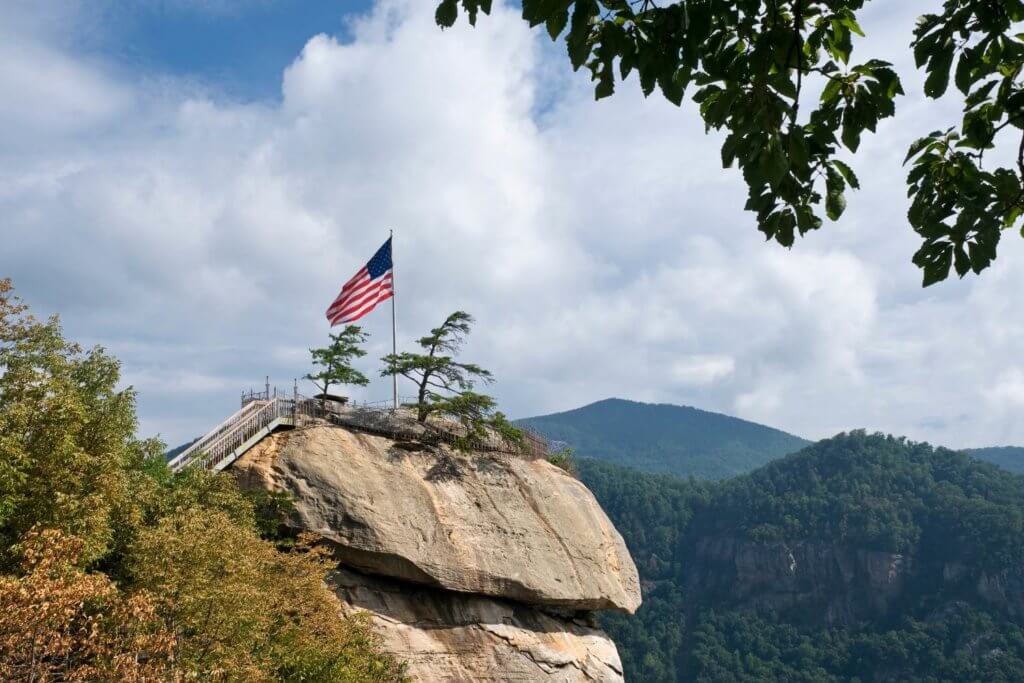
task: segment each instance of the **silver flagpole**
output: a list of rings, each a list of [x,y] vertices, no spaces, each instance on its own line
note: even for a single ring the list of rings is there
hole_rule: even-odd
[[[394,255],[393,230],[389,230],[389,238],[391,241],[392,257],[392,307],[393,339],[393,354],[397,356],[397,341],[396,306],[395,302],[396,296],[396,291],[394,273],[395,270]],[[397,385],[397,374],[393,374],[393,397],[395,410],[399,408]]]

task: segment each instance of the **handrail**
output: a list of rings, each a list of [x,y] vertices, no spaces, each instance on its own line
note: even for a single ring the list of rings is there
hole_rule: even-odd
[[[220,469],[238,457],[256,442],[248,443],[265,430],[267,434],[279,425],[299,426],[299,417],[321,418],[348,428],[397,439],[408,439],[459,446],[465,438],[461,423],[446,416],[436,416],[425,425],[393,416],[394,410],[367,406],[348,406],[342,411],[327,408],[324,402],[295,394],[294,397],[274,396],[270,399],[257,399],[246,402],[241,409],[229,417],[167,464],[176,472],[195,463],[206,469]],[[530,457],[544,457],[547,452],[547,439],[529,430],[524,430],[524,441],[519,443],[509,441],[490,431],[485,436],[469,438],[469,446],[474,450],[523,455]]]
[[[176,472],[196,462],[206,469],[216,469],[226,460],[241,454],[235,452],[263,430],[272,428],[275,422],[283,418],[293,418],[302,402],[294,399],[277,396],[269,400],[257,400],[248,402],[238,411],[212,430],[168,464]]]
[[[273,422],[279,415],[280,399],[274,399],[264,403],[242,421],[232,431],[221,436],[204,451],[202,456],[202,463],[204,467],[209,469],[214,468],[223,460],[230,455],[250,438]]]
[[[238,422],[244,418],[246,414],[254,411],[258,406],[254,403],[246,403],[237,411],[216,426],[205,435],[191,445],[168,463],[171,468],[176,468],[182,462],[207,449],[213,441],[230,432],[236,427]]]

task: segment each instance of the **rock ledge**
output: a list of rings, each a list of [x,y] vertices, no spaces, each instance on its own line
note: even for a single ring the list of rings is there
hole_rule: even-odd
[[[413,451],[397,447],[391,439],[324,425],[271,435],[233,466],[243,484],[292,493],[297,500],[294,526],[315,533],[336,544],[341,561],[364,572],[463,592],[573,610],[614,609],[634,613],[641,601],[637,570],[619,534],[585,485],[545,461],[486,454],[463,455],[443,449]]]

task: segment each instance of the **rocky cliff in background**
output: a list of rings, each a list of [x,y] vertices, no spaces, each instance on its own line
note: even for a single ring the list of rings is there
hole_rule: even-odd
[[[794,622],[816,626],[849,627],[872,621],[889,619],[906,606],[908,595],[927,587],[942,597],[933,599],[935,611],[943,611],[955,602],[982,603],[1014,619],[1024,618],[1024,568],[988,569],[964,561],[874,550],[835,543],[806,541],[761,543],[731,537],[700,537],[694,542],[692,558],[684,585],[688,592],[721,608],[770,609]]]
[[[833,544],[802,541],[791,543],[761,543],[729,537],[704,537],[696,539],[690,571],[684,584],[689,592],[700,595],[725,608],[769,608],[779,613],[798,615],[799,620],[819,625],[846,626],[863,620],[884,617],[901,597],[913,565],[911,559],[899,553],[884,552]]]
[[[633,613],[641,603],[637,571],[620,535],[583,484],[547,462],[508,455],[476,453],[468,455],[323,424],[272,435],[246,454],[232,469],[243,486],[290,492],[297,503],[288,524],[297,531],[313,531],[334,547],[340,565],[330,580],[345,610],[368,610],[385,639],[387,649],[409,662],[409,673],[415,680],[622,681],[622,668],[613,642],[594,626],[590,613],[601,608]]]

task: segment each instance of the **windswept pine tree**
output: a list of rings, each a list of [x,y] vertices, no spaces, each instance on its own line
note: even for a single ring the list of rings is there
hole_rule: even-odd
[[[506,439],[522,441],[522,432],[508,422],[503,414],[495,410],[496,402],[492,397],[474,390],[477,382],[488,384],[494,381],[491,373],[476,364],[456,360],[474,321],[471,315],[462,311],[456,311],[448,316],[442,324],[417,341],[423,353],[404,352],[389,354],[382,359],[384,366],[381,377],[399,375],[413,382],[417,393],[415,407],[418,422],[425,423],[431,414],[442,414],[456,418],[464,425],[466,442],[481,437],[487,428],[495,429]]]
[[[347,325],[339,334],[329,334],[331,342],[327,347],[310,349],[313,364],[320,369],[306,375],[305,378],[313,382],[322,393],[325,400],[331,386],[342,385],[366,386],[370,381],[363,373],[352,367],[352,361],[367,354],[361,347],[368,337],[358,325]]]

